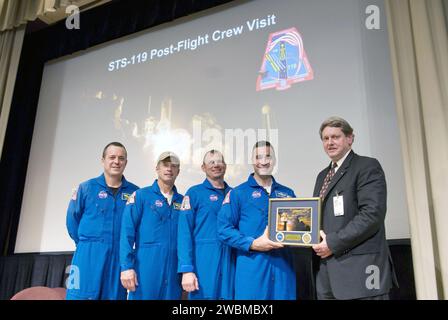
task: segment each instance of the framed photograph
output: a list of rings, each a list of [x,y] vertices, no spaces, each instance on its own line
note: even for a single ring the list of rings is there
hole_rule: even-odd
[[[272,241],[279,242],[285,245],[298,246],[310,246],[314,244],[318,244],[320,241],[321,199],[317,197],[315,198],[277,198],[269,199],[269,211],[268,230],[269,237]]]

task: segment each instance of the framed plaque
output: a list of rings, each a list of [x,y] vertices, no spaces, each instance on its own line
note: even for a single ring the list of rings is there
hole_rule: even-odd
[[[310,246],[314,244],[318,244],[320,240],[321,200],[318,196],[315,198],[277,198],[269,199],[269,210],[268,231],[269,239],[276,242],[279,242],[285,245],[298,246]]]

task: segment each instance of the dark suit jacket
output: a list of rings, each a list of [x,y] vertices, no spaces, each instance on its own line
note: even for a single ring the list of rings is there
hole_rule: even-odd
[[[384,221],[386,212],[387,192],[384,173],[380,164],[376,159],[360,156],[351,151],[334,176],[322,200],[322,228],[327,236],[327,243],[334,255],[325,259],[333,295],[338,299],[353,299],[374,296],[388,293],[393,284],[397,284],[394,269],[385,235]],[[337,194],[343,196],[344,215],[338,217],[334,215],[333,198]],[[314,190],[314,196],[318,197],[326,175],[330,168],[330,165],[318,174]],[[321,259],[316,256],[319,264]]]

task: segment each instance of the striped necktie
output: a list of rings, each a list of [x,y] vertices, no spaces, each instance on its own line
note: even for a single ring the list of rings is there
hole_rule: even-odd
[[[324,196],[333,177],[335,173],[335,168],[337,167],[337,163],[332,163],[331,168],[328,172],[324,180],[324,182],[321,188],[319,195],[319,196],[322,200]]]

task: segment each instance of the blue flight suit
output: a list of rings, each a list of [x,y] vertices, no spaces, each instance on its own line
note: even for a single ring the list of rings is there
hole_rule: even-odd
[[[129,200],[123,216],[120,245],[120,256],[121,272],[133,268],[137,275],[138,286],[134,292],[129,292],[128,300],[169,300],[180,299],[182,292],[180,276],[177,272],[177,240],[178,218],[183,196],[177,192],[177,187],[173,187],[173,198],[170,206],[160,189],[156,179],[153,185],[138,190]]]
[[[232,189],[225,183],[225,189],[218,189],[212,186],[208,179],[205,179],[203,183],[192,187],[188,190],[184,198],[183,203],[179,217],[178,236],[178,273],[194,272],[198,279],[200,289],[189,293],[189,300],[200,299],[233,299],[233,275],[232,268],[234,264],[232,260],[231,247],[225,245],[218,239],[217,230],[217,214],[221,208],[225,195]]]
[[[268,198],[295,197],[294,193],[291,189],[279,184],[272,178],[273,182],[270,195],[259,185],[251,174],[246,182],[229,192],[218,215],[218,236],[225,243],[236,249],[235,286],[235,299],[260,300],[296,300],[296,277],[293,262],[292,252],[287,247],[266,252],[251,251],[250,247],[253,241],[263,234],[268,223]]]
[[[69,278],[66,298],[70,300],[85,299],[92,299],[117,300],[126,299],[126,290],[120,283],[119,243],[122,215],[128,198],[138,187],[126,180],[123,175],[122,183],[115,196],[110,190],[106,183],[104,173],[98,177],[89,180],[80,184],[77,190],[73,194],[68,207],[66,222],[69,235],[74,241],[76,245]]]

